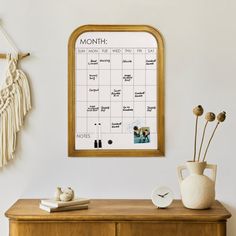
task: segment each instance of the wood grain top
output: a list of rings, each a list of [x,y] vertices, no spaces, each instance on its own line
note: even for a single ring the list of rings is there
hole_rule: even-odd
[[[40,220],[55,221],[59,221],[63,220],[70,221],[140,221],[138,220],[147,221],[201,221],[210,222],[219,221],[223,221],[231,217],[231,215],[223,206],[219,201],[215,201],[211,209],[203,210],[192,210],[184,208],[180,200],[175,200],[169,208],[163,209],[159,209],[154,206],[150,200],[103,200],[91,200],[88,210],[80,210],[63,212],[49,213],[39,209],[39,199],[19,199],[5,214],[10,220],[29,220],[36,221]]]

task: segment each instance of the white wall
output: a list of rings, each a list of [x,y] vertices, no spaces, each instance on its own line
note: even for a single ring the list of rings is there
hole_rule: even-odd
[[[75,187],[79,195],[94,198],[148,198],[153,187],[159,185],[166,185],[171,187],[175,193],[176,199],[180,197],[176,171],[176,167],[192,157],[193,142],[194,118],[192,114],[192,107],[200,103],[208,110],[218,112],[224,109],[228,113],[227,120],[218,130],[208,154],[208,162],[218,164],[217,189],[217,199],[221,200],[232,213],[236,215],[236,188],[233,181],[236,177],[234,150],[235,145],[236,111],[235,103],[236,95],[235,89],[236,85],[235,74],[236,50],[235,44],[236,40],[236,2],[232,0],[181,0],[177,1],[153,0],[121,0],[117,1],[103,0],[96,1],[68,0],[20,0],[0,0],[0,17],[3,21],[5,27],[21,50],[31,52],[31,57],[22,61],[22,66],[30,76],[33,96],[33,110],[27,117],[25,126],[19,135],[19,140],[16,158],[9,166],[0,171],[0,235],[8,235],[8,222],[3,213],[19,198],[31,198],[50,197],[58,185]],[[166,158],[81,158],[67,159],[67,41],[72,31],[79,26],[88,23],[99,24],[149,24],[159,29],[165,38],[166,72]],[[228,236],[236,235],[236,221],[233,217],[228,223]],[[7,51],[6,45],[0,35],[0,52]],[[4,74],[1,67],[0,75]]]

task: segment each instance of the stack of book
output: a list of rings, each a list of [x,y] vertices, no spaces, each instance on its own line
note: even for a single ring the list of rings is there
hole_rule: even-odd
[[[76,198],[76,199],[66,202],[58,201],[51,199],[49,199],[41,200],[39,207],[39,208],[48,212],[53,212],[66,211],[77,210],[88,209],[88,205],[90,201],[89,199],[83,198]]]

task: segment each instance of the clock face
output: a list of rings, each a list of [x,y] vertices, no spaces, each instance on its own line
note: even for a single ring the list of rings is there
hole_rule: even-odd
[[[173,199],[173,194],[171,190],[169,188],[165,187],[158,187],[153,190],[151,197],[153,204],[160,208],[164,208],[169,206],[172,203]]]

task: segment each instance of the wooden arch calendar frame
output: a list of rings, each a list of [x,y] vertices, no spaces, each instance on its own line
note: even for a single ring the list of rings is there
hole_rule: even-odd
[[[164,46],[162,37],[158,30],[150,26],[144,25],[85,25],[78,28],[71,34],[68,45],[68,156],[71,157],[149,157],[164,156],[164,149],[165,145],[164,136]],[[143,144],[145,145],[138,144],[137,148],[131,145],[133,148],[122,147],[122,143],[118,148],[113,149],[105,148],[96,148],[95,144],[86,148],[78,148],[77,145],[79,146],[77,138],[85,137],[90,135],[88,132],[80,132],[84,135],[78,135],[76,127],[79,127],[77,124],[77,114],[75,109],[80,110],[79,104],[77,108],[77,86],[76,78],[77,80],[76,63],[76,43],[78,38],[82,35],[87,33],[89,35],[90,31],[93,36],[95,32],[104,34],[111,33],[109,37],[113,35],[112,32],[130,32],[130,37],[137,32],[141,32],[147,33],[155,39],[157,45],[157,49],[155,53],[156,59],[156,96],[155,102],[156,106],[156,126],[158,131],[156,131],[156,138],[153,134],[153,140],[156,140],[154,144],[156,148],[145,148],[150,144]],[[139,134],[143,132],[143,128],[138,128]],[[78,118],[80,123],[83,124],[83,119]],[[122,116],[124,112],[124,105],[122,105]],[[114,128],[116,123],[111,123],[112,128]],[[145,69],[147,64],[147,60],[145,60]],[[149,132],[150,135],[150,129],[144,130]],[[129,50],[126,48],[122,48],[122,50]],[[98,106],[98,112],[100,112],[100,107]],[[87,106],[87,113],[90,111]],[[146,113],[147,106],[145,107],[145,115]],[[86,145],[81,142],[81,146]],[[89,122],[87,117],[86,123]],[[115,133],[111,133],[115,137]],[[134,114],[134,107],[132,108]],[[88,88],[86,89],[88,94]],[[145,97],[146,95],[146,89],[145,91]],[[83,125],[80,125],[82,129]],[[136,130],[136,127],[132,128]],[[121,140],[119,137],[117,140]],[[128,137],[127,135],[123,137]]]

